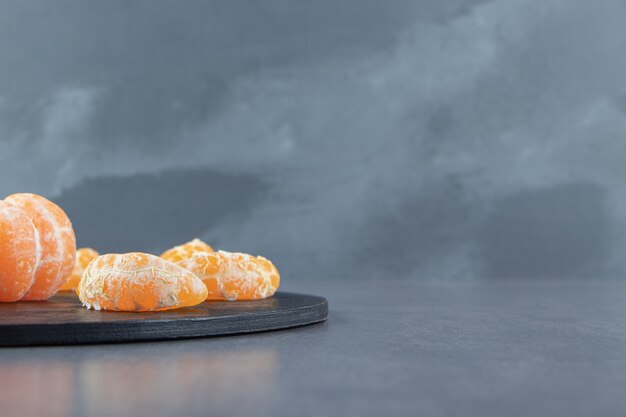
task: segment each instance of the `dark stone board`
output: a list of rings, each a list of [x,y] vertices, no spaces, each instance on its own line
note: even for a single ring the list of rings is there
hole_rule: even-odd
[[[280,292],[267,299],[252,301],[207,301],[197,306],[162,312],[144,312],[138,313],[86,310],[73,293],[60,293],[45,301],[30,301],[10,303],[0,303],[0,346],[56,345],[143,341],[230,335],[274,330],[306,325],[326,320],[328,315],[328,304],[326,299],[317,296]]]

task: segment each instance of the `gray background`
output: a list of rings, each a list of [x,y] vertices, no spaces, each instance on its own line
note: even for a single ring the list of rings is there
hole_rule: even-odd
[[[44,194],[64,206],[74,222],[79,243],[103,251],[159,251],[197,236],[220,248],[263,254],[276,262],[282,274],[281,290],[324,295],[330,302],[330,318],[326,323],[269,333],[157,343],[1,349],[0,357],[0,414],[20,416],[205,416],[211,412],[227,416],[575,416],[626,416],[626,187],[626,1],[294,0],[203,1],[123,0],[0,0],[0,196],[24,190]]]
[[[2,1],[0,12],[0,195],[26,191],[44,194],[64,207],[74,222],[80,246],[90,245],[103,252],[138,250],[156,252],[197,236],[220,248],[262,254],[274,260],[288,280],[326,277],[352,279],[594,278],[624,275],[626,228],[626,3],[622,1],[243,1]]]

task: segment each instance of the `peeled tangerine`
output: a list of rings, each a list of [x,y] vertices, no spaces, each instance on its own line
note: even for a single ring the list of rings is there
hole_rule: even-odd
[[[270,261],[260,256],[257,257],[241,253],[233,253],[222,251],[215,252],[195,252],[190,259],[181,260],[178,264],[192,272],[201,279],[208,289],[207,300],[253,300],[262,299],[272,296],[279,287],[280,279],[278,271]]]
[[[22,193],[12,195],[0,202],[0,301],[35,300],[45,300],[57,292],[69,274],[74,264],[75,254],[75,238],[70,220],[60,207],[39,195]]]
[[[123,311],[156,311],[196,305],[204,301],[207,296],[207,289],[200,279],[189,271],[173,263],[153,255],[135,252],[124,254],[109,254],[97,257],[87,266],[77,288],[78,295],[82,303],[88,308]]]
[[[214,252],[213,248],[206,243],[201,240],[196,238],[188,242],[170,249],[164,252],[159,256],[162,258],[168,260],[172,262],[178,262],[192,257],[194,253],[199,252]]]
[[[34,275],[39,259],[39,252],[37,231],[31,221],[20,209],[0,200],[0,301],[16,301],[23,297],[34,281]]]
[[[72,271],[70,275],[62,286],[59,291],[73,291],[77,288],[83,273],[86,268],[91,261],[95,258],[99,256],[98,252],[91,248],[81,248],[76,251],[76,257],[74,266]]]

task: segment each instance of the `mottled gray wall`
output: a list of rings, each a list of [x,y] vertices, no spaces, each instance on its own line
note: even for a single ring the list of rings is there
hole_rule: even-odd
[[[103,251],[158,251],[198,235],[220,248],[261,253],[275,260],[288,279],[331,277],[354,279],[400,277],[420,279],[524,278],[624,276],[626,265],[626,1],[416,1],[362,0],[166,1],[0,0],[0,195],[26,190],[43,194],[62,204],[74,221],[80,245],[91,245]]]

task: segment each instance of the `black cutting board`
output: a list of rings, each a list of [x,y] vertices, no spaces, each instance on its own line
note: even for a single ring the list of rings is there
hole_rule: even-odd
[[[228,335],[275,330],[311,324],[326,320],[328,315],[328,304],[326,299],[317,296],[280,292],[265,300],[247,301],[207,301],[197,306],[162,312],[149,312],[135,313],[86,310],[80,303],[76,295],[72,293],[60,293],[45,301],[29,301],[10,303],[0,303],[0,346],[46,345],[144,341]]]

